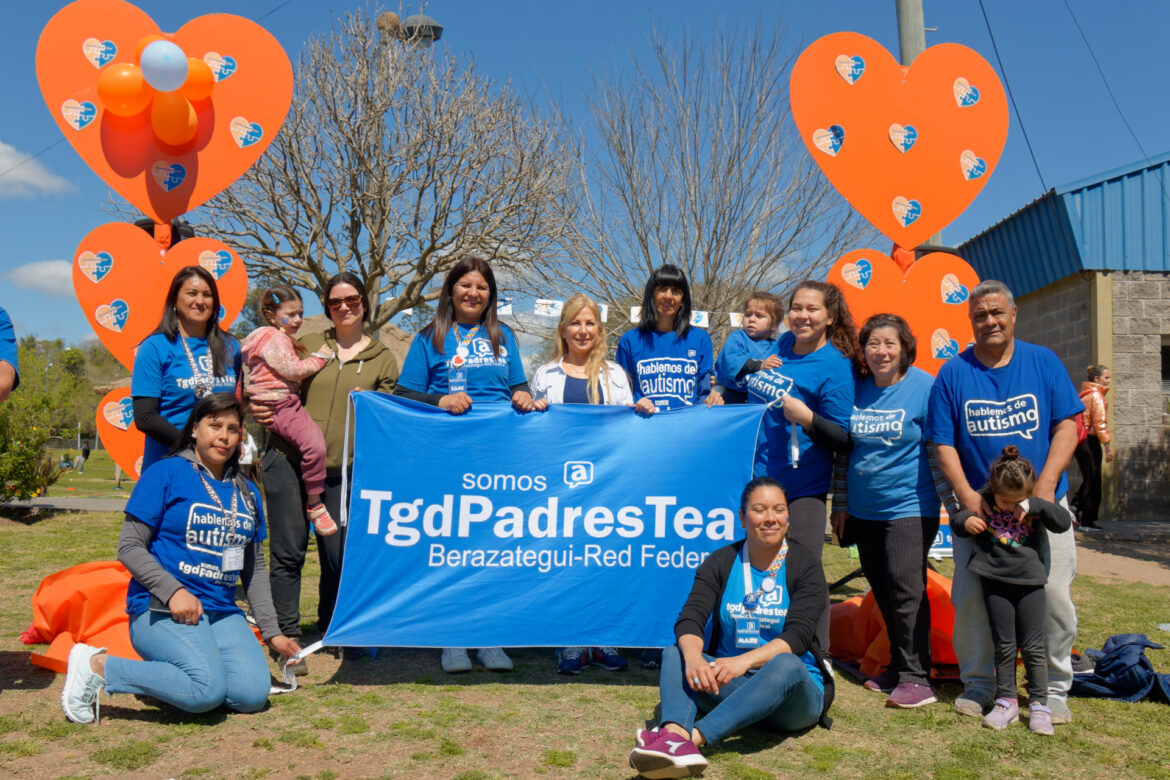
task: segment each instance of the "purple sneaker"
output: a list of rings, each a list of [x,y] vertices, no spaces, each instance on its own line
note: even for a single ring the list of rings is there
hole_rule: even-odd
[[[1031,703],[1029,710],[1029,727],[1030,731],[1039,735],[1050,736],[1054,736],[1054,731],[1051,711],[1047,706],[1037,703]]]
[[[910,709],[932,704],[937,701],[931,686],[916,683],[904,682],[897,685],[885,702],[885,707]]]
[[[618,671],[623,670],[628,666],[628,661],[618,653],[616,649],[612,647],[596,647],[591,649],[591,663],[611,671]]]
[[[1018,703],[1016,699],[997,698],[993,708],[983,719],[983,726],[995,730],[1003,730],[1012,724],[1018,722],[1019,718]]]
[[[876,692],[891,693],[898,684],[898,674],[887,667],[884,671],[877,675],[869,678],[864,682],[863,687],[868,690]]]
[[[637,729],[635,735],[637,747],[643,747],[659,737],[660,732],[659,728],[656,727],[652,729]]]
[[[695,777],[700,776],[709,764],[691,740],[663,729],[657,733],[656,737],[644,745],[633,749],[629,759],[631,767],[635,769],[640,776],[649,779]]]

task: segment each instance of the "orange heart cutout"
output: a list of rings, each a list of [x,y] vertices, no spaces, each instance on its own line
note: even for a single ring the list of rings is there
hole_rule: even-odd
[[[822,37],[806,48],[795,63],[791,77],[791,107],[796,126],[808,150],[828,179],[859,213],[899,246],[912,249],[956,219],[981,191],[1000,158],[1008,132],[1008,108],[1003,88],[994,70],[976,51],[957,44],[939,44],[926,49],[908,69],[900,65],[880,43],[857,33],[837,33]]]
[[[139,480],[145,443],[145,435],[137,429],[133,421],[132,401],[129,387],[115,388],[105,395],[98,405],[96,415],[96,424],[99,437],[113,459],[127,475],[135,480]]]
[[[209,65],[215,80],[209,97],[191,101],[199,124],[194,138],[179,148],[158,142],[151,126],[151,106],[132,116],[117,116],[106,109],[96,86],[100,72],[122,62],[136,65],[136,47],[144,37],[161,33],[149,15],[124,0],[77,0],[51,17],[38,42],[36,66],[39,84],[49,109],[68,140],[91,169],[126,200],[158,222],[167,222],[207,201],[226,188],[256,161],[280,129],[291,102],[293,75],[287,55],[274,37],[256,23],[238,16],[215,14],[195,18],[167,37],[189,57],[200,59]]]
[[[162,256],[154,239],[139,227],[124,223],[109,223],[90,232],[78,247],[74,257],[73,280],[75,293],[84,313],[100,340],[122,365],[132,372],[135,348],[158,326],[169,285],[178,269],[188,265],[202,265],[216,277],[222,310],[220,327],[227,331],[245,303],[248,283],[245,265],[229,247],[213,239],[196,237],[178,243]]]
[[[934,375],[945,361],[966,347],[972,340],[968,303],[970,292],[980,281],[975,271],[960,257],[946,253],[925,254],[904,273],[893,259],[877,250],[864,249],[847,252],[834,264],[826,280],[835,283],[842,291],[855,322],[859,329],[867,318],[878,313],[896,313],[906,320],[917,342],[917,355],[914,365]]]

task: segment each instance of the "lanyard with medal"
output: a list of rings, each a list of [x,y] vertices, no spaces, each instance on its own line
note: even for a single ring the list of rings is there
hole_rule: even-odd
[[[772,593],[777,587],[776,576],[783,565],[788,551],[787,540],[784,540],[779,551],[767,570],[759,588],[753,590],[752,583],[751,567],[748,557],[748,546],[746,541],[741,549],[741,565],[743,574],[745,595],[742,602],[746,617],[736,619],[736,648],[753,648],[761,645],[759,620],[753,614],[757,608],[762,594]]]
[[[469,330],[465,338],[461,339],[458,324],[452,323],[452,332],[456,340],[457,346],[455,356],[450,359],[448,366],[448,393],[453,394],[466,392],[467,384],[467,359],[470,354],[469,345],[475,337],[480,326],[476,325]]]
[[[221,500],[207,480],[198,465],[191,463],[209,497],[222,514],[228,517],[222,558],[221,571],[226,572],[236,572],[242,570],[244,563],[244,556],[245,544],[232,544],[236,529],[239,512],[238,507],[239,489],[233,480],[230,509],[225,509]]]
[[[178,339],[182,345],[191,371],[194,382],[194,389],[196,397],[200,399],[211,393],[213,379],[210,372],[205,374],[200,371],[197,362],[184,336],[181,331],[178,335]]]

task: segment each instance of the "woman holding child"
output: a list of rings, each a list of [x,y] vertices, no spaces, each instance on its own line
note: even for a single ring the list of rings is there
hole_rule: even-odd
[[[305,411],[323,434],[325,443],[325,474],[321,497],[329,516],[338,518],[342,504],[341,473],[350,464],[342,462],[347,401],[349,391],[393,392],[398,374],[397,361],[384,344],[366,329],[372,314],[364,282],[352,272],[341,272],[328,280],[322,301],[333,326],[323,333],[307,334],[301,341],[306,352],[332,356],[320,371],[301,381],[300,394]],[[307,550],[310,526],[305,510],[306,496],[301,477],[302,459],[298,447],[270,431],[269,446],[260,463],[270,519],[269,542],[273,599],[282,633],[299,638],[301,573]],[[318,610],[318,629],[323,635],[332,617],[339,585],[345,530],[327,535],[317,534],[316,538],[321,567]],[[252,414],[261,425],[271,425],[275,414],[269,405],[253,401]]]

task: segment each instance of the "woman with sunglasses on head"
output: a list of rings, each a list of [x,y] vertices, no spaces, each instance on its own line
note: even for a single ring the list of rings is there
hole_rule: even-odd
[[[333,326],[323,333],[307,334],[300,339],[308,353],[316,353],[327,347],[335,356],[317,373],[302,381],[300,391],[303,407],[325,436],[325,479],[322,499],[331,517],[339,518],[342,504],[342,471],[351,465],[342,461],[345,444],[345,422],[349,391],[393,392],[398,374],[397,360],[381,341],[367,331],[371,313],[365,285],[359,277],[348,271],[334,275],[325,286],[323,302]],[[304,510],[306,498],[299,470],[299,450],[269,431],[269,445],[261,460],[262,478],[268,503],[272,591],[280,627],[286,635],[299,637],[301,573],[307,549],[310,525]],[[321,568],[318,611],[318,631],[324,634],[332,617],[339,584],[345,529],[316,539]],[[253,401],[252,415],[261,425],[269,425],[274,417],[271,408]]]
[[[131,643],[143,661],[108,656],[105,649],[77,643],[70,653],[61,704],[69,721],[95,723],[100,691],[150,696],[186,712],[203,713],[223,705],[237,712],[256,712],[266,704],[270,679],[264,654],[235,599],[236,583],[242,584],[261,635],[273,653],[291,660],[301,649],[296,641],[280,633],[271,600],[263,547],[265,527],[258,489],[237,473],[244,413],[236,396],[219,392],[199,399],[180,434],[178,446],[141,476],[128,502],[118,546],[118,558],[132,574],[126,597]]]
[[[152,335],[143,340],[136,351],[131,388],[135,426],[147,436],[140,474],[179,443],[180,426],[184,424],[199,399],[214,392],[237,392],[242,375],[239,341],[219,328],[220,300],[215,277],[200,266],[186,266],[176,273],[168,290],[160,323]]]
[[[413,338],[395,394],[441,408],[453,415],[463,415],[477,402],[510,402],[519,411],[526,412],[547,407],[547,401],[537,403],[532,397],[525,375],[518,346],[511,329],[499,322],[496,309],[498,296],[494,274],[488,262],[474,255],[465,255],[459,259],[447,273],[437,301],[434,319]],[[441,657],[442,670],[449,673],[470,671],[472,664],[465,648],[444,648]],[[500,647],[479,649],[478,658],[488,670],[507,671],[513,668],[512,661]]]

